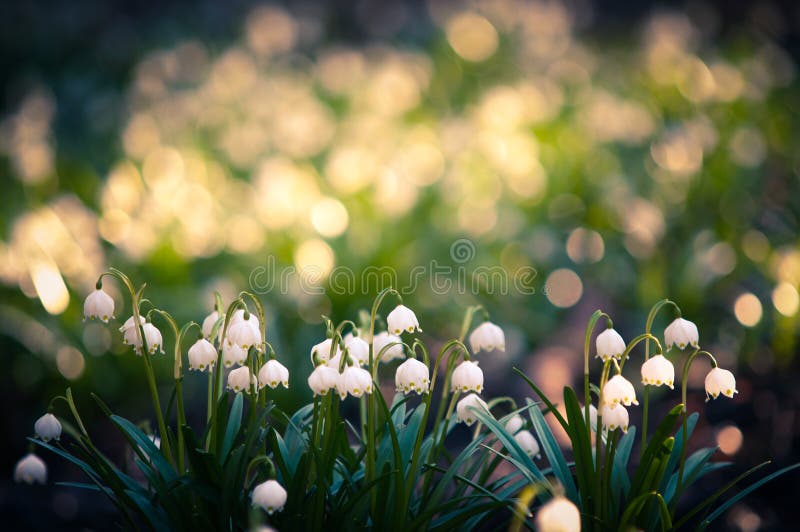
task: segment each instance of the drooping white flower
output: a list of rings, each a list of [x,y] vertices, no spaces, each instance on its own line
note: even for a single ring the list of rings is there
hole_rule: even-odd
[[[629,422],[629,414],[626,408],[620,405],[616,406],[618,407],[612,408],[604,405],[601,410],[602,414],[602,421],[603,429],[612,431],[618,428],[627,433]]]
[[[392,360],[404,358],[405,354],[401,338],[397,336],[384,331],[375,335],[373,342],[373,357],[380,357],[380,362],[385,363],[391,362]]]
[[[428,367],[425,363],[414,358],[410,358],[398,366],[395,376],[396,391],[407,394],[413,392],[421,395],[428,392],[430,382],[429,371]]]
[[[123,333],[133,328],[135,323],[133,315],[127,319],[119,329],[120,332]],[[140,315],[139,318],[140,323],[143,325],[147,322],[144,317]]]
[[[454,369],[451,379],[451,392],[457,391],[462,392],[473,391],[479,393],[482,391],[484,379],[482,370],[478,366],[478,362],[464,361]]]
[[[247,366],[242,366],[231,371],[228,375],[227,384],[227,388],[236,392],[244,391],[246,393],[250,393],[252,385],[257,385],[257,380],[256,376],[251,374],[250,368]]]
[[[504,427],[506,431],[513,435],[514,434],[521,430],[524,424],[524,420],[519,414],[515,414],[510,418],[506,422]]]
[[[621,404],[627,406],[633,404],[638,406],[633,385],[621,375],[616,375],[608,380],[602,390],[603,404],[612,409]]]
[[[666,349],[670,349],[672,345],[676,345],[679,349],[683,350],[690,345],[696,348],[699,348],[699,333],[696,325],[692,322],[681,318],[677,318],[669,325],[664,329],[664,334]]]
[[[52,440],[59,440],[62,430],[61,422],[52,413],[47,413],[39,418],[34,425],[35,435],[46,442]]]
[[[87,296],[84,303],[84,308],[83,319],[98,319],[106,323],[109,319],[114,317],[114,310],[115,306],[113,298],[105,292],[102,288],[98,288]]]
[[[188,349],[188,355],[189,365],[191,370],[205,371],[213,368],[217,360],[217,352],[213,345],[207,339],[203,338],[198,340]]]
[[[36,483],[45,484],[47,477],[47,468],[45,462],[33,453],[29,453],[16,464],[14,472],[14,482],[23,482],[28,484],[32,484]]]
[[[592,431],[597,432],[597,422],[598,412],[596,407],[591,403],[589,406],[589,419]],[[585,414],[584,406],[580,404],[580,411],[582,414],[583,418]]]
[[[581,528],[581,521],[580,512],[576,505],[567,499],[561,496],[556,496],[540,508],[536,517],[536,528],[538,532],[580,532]]]
[[[245,321],[252,327],[259,331],[260,331],[260,323],[257,317],[252,313],[248,312],[249,315],[247,320],[244,319],[245,309],[240,308],[234,311],[231,316],[230,322],[229,329],[238,323]]]
[[[370,372],[358,366],[347,366],[342,373],[338,375],[336,389],[342,401],[349,394],[355,397],[361,397],[365,394],[371,394],[373,390],[373,382]]]
[[[540,457],[540,447],[537,441],[531,432],[527,430],[521,430],[514,435],[514,439],[526,454],[538,458]]]
[[[235,323],[232,323],[226,334],[226,342],[239,345],[246,350],[253,346],[260,350],[261,338],[261,333],[258,322],[254,315],[248,314],[247,318],[243,317]]]
[[[219,311],[215,310],[207,316],[204,320],[202,324],[202,332],[205,338],[210,340],[213,329],[220,317],[218,312]],[[219,332],[218,330],[218,336],[221,332],[221,327]]]
[[[675,371],[673,364],[665,357],[661,353],[650,358],[642,364],[641,370],[642,382],[647,385],[659,386],[666,385],[671,389],[674,387]]]
[[[472,393],[459,400],[456,406],[456,410],[458,421],[463,422],[468,426],[470,426],[478,419],[471,408],[482,409],[488,413],[489,411],[487,403],[480,398],[477,394]]]
[[[357,336],[347,335],[344,340],[345,346],[349,354],[356,363],[363,366],[368,364],[369,360],[369,344],[360,337]]]
[[[626,343],[620,334],[614,328],[608,328],[599,334],[596,339],[596,357],[602,359],[604,363],[613,357],[619,359],[622,355],[626,348]]]
[[[341,351],[340,347],[338,343],[333,347],[333,340],[329,338],[313,346],[310,353],[312,364],[315,363],[314,358],[316,354],[317,362],[328,362],[330,359],[340,355]],[[332,346],[334,349],[331,355]]]
[[[735,393],[737,393],[735,378],[732,372],[715,366],[707,375],[705,379],[705,388],[708,400],[709,397],[715,399],[721,394],[727,397],[732,398]]]
[[[409,308],[401,304],[391,311],[387,317],[387,327],[390,333],[400,336],[404,332],[412,333],[416,330],[421,332],[422,330],[419,326],[418,320],[414,312]]]
[[[309,386],[315,395],[325,395],[330,389],[335,389],[339,378],[339,373],[336,369],[329,367],[325,364],[321,364],[315,368],[309,376],[307,380]]]
[[[287,389],[289,386],[288,382],[289,376],[289,372],[287,368],[274,358],[266,362],[259,371],[258,375],[259,387],[263,389],[266,385],[274,389],[281,383]]]
[[[229,368],[235,364],[240,365],[244,364],[247,359],[248,351],[237,344],[225,342],[222,349],[223,351],[223,363],[224,367]]]
[[[287,499],[287,492],[276,480],[268,480],[254,487],[251,499],[251,503],[253,507],[259,507],[271,515],[275,512],[279,512],[283,510],[285,504]]]
[[[469,339],[472,351],[476,353],[482,350],[490,352],[497,349],[501,351],[505,351],[505,338],[503,330],[498,326],[486,320],[480,325],[470,334]]]
[[[158,328],[150,322],[145,322],[142,327],[149,354],[154,354],[159,350],[163,355],[163,341],[161,333]],[[123,343],[133,346],[135,354],[142,355],[142,344],[136,327],[131,326],[126,328],[123,334]]]

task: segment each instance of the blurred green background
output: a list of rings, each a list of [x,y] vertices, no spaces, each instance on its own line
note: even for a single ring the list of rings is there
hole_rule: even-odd
[[[1,499],[6,519],[31,528],[75,528],[114,521],[104,504],[64,488],[21,488],[10,483],[11,471],[49,398],[71,386],[100,432],[107,431],[110,454],[125,454],[87,398],[91,390],[136,422],[148,411],[139,359],[124,347],[114,325],[82,324],[82,301],[103,269],[114,265],[148,286],[147,297],[182,321],[201,321],[211,309],[215,289],[228,301],[243,288],[261,289],[268,314],[268,338],[292,372],[291,389],[275,396],[288,411],[307,400],[308,350],[325,335],[320,315],[354,319],[387,281],[399,285],[433,346],[458,332],[465,307],[481,302],[507,333],[507,352],[481,355],[489,395],[527,393],[510,368],[521,367],[554,394],[579,376],[584,324],[595,307],[605,309],[628,340],[642,331],[648,308],[661,297],[671,297],[700,328],[701,344],[738,375],[736,400],[703,404],[701,363],[690,376],[690,408],[704,412],[695,443],[721,445],[720,460],[735,460],[737,471],[772,456],[780,465],[800,457],[797,385],[800,185],[797,54],[800,11],[792,2],[688,2],[666,10],[648,2],[533,2],[518,0],[259,4],[238,2],[34,2],[5,5],[0,22],[0,183],[0,346],[6,362],[0,380],[4,403]],[[725,528],[781,530],[793,510],[788,498],[800,484],[795,476],[774,484],[731,511]],[[204,417],[204,379],[190,374],[185,380],[197,423]],[[52,479],[78,478],[76,472],[48,457]],[[656,413],[678,402],[678,393],[658,391]],[[131,314],[118,289],[109,282],[120,319]],[[164,356],[157,363],[167,390],[172,363]],[[659,335],[672,316],[663,315],[655,324]]]

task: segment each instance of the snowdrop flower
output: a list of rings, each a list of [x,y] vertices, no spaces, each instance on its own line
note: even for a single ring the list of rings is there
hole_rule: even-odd
[[[602,359],[604,363],[613,357],[619,359],[622,355],[626,348],[625,342],[621,335],[613,328],[608,328],[596,337],[596,357]]]
[[[204,338],[198,340],[188,349],[188,357],[190,369],[202,371],[209,370],[213,368],[217,360],[217,352],[212,343]]]
[[[581,521],[580,512],[575,504],[563,497],[557,496],[552,499],[540,508],[536,517],[536,528],[538,532],[580,532],[581,528]]]
[[[147,345],[149,354],[154,354],[159,350],[163,355],[163,341],[161,331],[151,323],[146,321],[142,326],[145,341]],[[132,345],[136,354],[142,355],[142,344],[140,340],[137,327],[131,326],[123,332],[123,342],[127,345]]]
[[[201,327],[203,335],[206,339],[210,339],[213,328],[219,319],[219,314],[217,310],[215,310],[207,316],[204,320]],[[221,327],[220,329],[217,335],[221,334]]]
[[[672,389],[674,384],[675,372],[673,364],[666,358],[662,354],[658,354],[645,361],[641,368],[642,382],[647,385],[651,385],[658,386],[665,385]]]
[[[699,333],[696,325],[692,322],[681,318],[676,318],[670,325],[665,328],[664,334],[666,349],[670,349],[673,344],[678,346],[681,351],[690,345],[696,348],[699,348]]]
[[[62,430],[61,422],[51,413],[47,413],[38,419],[35,423],[34,427],[36,436],[46,442],[52,440],[59,440]]]
[[[222,349],[223,353],[223,364],[225,368],[229,368],[235,364],[240,366],[246,362],[248,351],[237,344],[230,344],[225,342]]]
[[[459,391],[462,392],[473,391],[481,394],[484,380],[482,371],[478,366],[478,362],[464,361],[457,366],[453,372],[451,379],[451,392]]]
[[[249,393],[252,385],[257,385],[257,380],[255,375],[252,375],[248,366],[243,366],[231,371],[228,376],[227,383],[227,388],[236,392],[244,391],[244,392]]]
[[[47,477],[47,468],[45,463],[39,457],[32,453],[29,453],[16,464],[14,472],[14,482],[23,482],[28,484],[32,484],[36,483],[45,484]]]
[[[705,379],[705,388],[708,400],[709,397],[715,399],[721,394],[731,399],[736,392],[737,394],[735,378],[732,372],[715,366],[707,375]]]
[[[402,341],[400,337],[386,332],[382,332],[375,335],[373,342],[373,356],[377,358],[380,354],[380,362],[387,363],[397,359],[401,359],[405,356]]]
[[[268,480],[255,487],[252,494],[251,501],[253,507],[259,507],[271,515],[275,512],[279,512],[283,509],[287,499],[287,492],[276,480]]]
[[[83,319],[98,319],[107,324],[109,319],[114,317],[114,301],[102,288],[98,288],[86,297],[84,304],[84,310]]]
[[[513,435],[522,429],[524,422],[523,418],[518,414],[516,414],[506,421],[505,426],[506,431]]]
[[[391,333],[399,336],[404,331],[412,333],[416,330],[422,332],[417,318],[414,312],[409,308],[401,304],[391,311],[387,317],[387,328]]]
[[[477,327],[470,335],[469,339],[472,351],[476,353],[482,350],[490,352],[496,349],[501,351],[505,351],[505,338],[503,330],[499,326],[487,321]]]
[[[629,422],[629,415],[627,409],[620,405],[615,407],[602,406],[602,421],[603,429],[612,431],[618,428],[627,433]]]
[[[348,352],[355,362],[360,365],[367,365],[369,361],[369,344],[360,337],[349,335],[345,337],[344,342]]]
[[[252,347],[260,348],[261,334],[258,322],[254,315],[249,314],[246,319],[244,317],[239,321],[231,325],[227,332],[226,339],[227,343],[237,344],[246,350]]]
[[[127,319],[119,329],[120,332],[123,333],[134,328],[134,316],[132,316]],[[144,317],[140,315],[139,318],[140,323],[143,325],[147,322]]]
[[[336,388],[339,377],[339,371],[324,364],[315,367],[315,368],[309,376],[307,380],[309,386],[315,395],[324,395],[330,390]]]
[[[621,404],[629,407],[631,404],[638,405],[635,395],[635,391],[633,385],[621,375],[617,375],[609,379],[606,383],[602,391],[602,396],[604,405],[612,409]]]
[[[328,362],[331,358],[335,358],[341,354],[341,350],[338,344],[338,342],[331,357],[331,349],[333,345],[333,340],[329,338],[312,347],[311,352],[311,357],[312,363],[315,363],[314,356],[316,355],[318,362]]]
[[[476,394],[472,393],[459,400],[456,406],[457,417],[459,422],[464,422],[467,426],[471,426],[475,422],[477,418],[471,408],[482,409],[489,413],[488,405]]]
[[[258,374],[259,388],[263,388],[267,386],[274,389],[281,383],[285,388],[288,388],[288,384],[289,372],[287,368],[278,361],[274,359],[269,360],[263,365]]]
[[[373,390],[373,382],[370,372],[358,366],[348,366],[338,376],[336,384],[336,389],[341,399],[344,400],[348,393],[353,396],[359,398],[365,394],[371,394]]]
[[[411,392],[415,392],[420,395],[427,393],[430,383],[428,366],[424,363],[414,358],[410,358],[398,366],[395,375],[396,390],[407,394]]]
[[[540,446],[531,432],[527,430],[521,430],[514,435],[515,440],[525,453],[540,459]]]
[[[591,403],[589,406],[589,419],[592,431],[597,432],[597,422],[598,412],[596,407]],[[582,414],[583,418],[585,414],[584,406],[580,404],[580,410]]]
[[[249,315],[247,320],[244,319],[245,309],[239,309],[235,310],[231,316],[230,322],[229,329],[238,323],[245,321],[252,327],[257,331],[260,331],[260,323],[257,317],[252,313],[248,312]]]

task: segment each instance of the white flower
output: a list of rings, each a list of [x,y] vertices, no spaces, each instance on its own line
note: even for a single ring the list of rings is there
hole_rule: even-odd
[[[425,363],[413,358],[409,358],[397,367],[395,378],[396,390],[407,394],[411,392],[415,392],[420,395],[428,392],[430,382],[429,373],[429,369]]]
[[[503,330],[499,326],[487,321],[477,327],[470,335],[469,339],[472,350],[476,353],[482,350],[489,351],[496,349],[501,351],[505,351],[505,338]]]
[[[215,310],[207,316],[204,320],[202,324],[202,333],[206,339],[210,339],[213,328],[219,319],[219,314],[217,310]],[[218,335],[221,334],[221,328],[219,332],[218,330]]]
[[[261,333],[258,322],[254,315],[250,314],[246,320],[243,316],[237,323],[232,323],[226,334],[226,342],[239,345],[246,350],[252,347],[260,348],[261,340]]]
[[[336,345],[332,356],[331,351],[333,344],[332,339],[328,338],[312,347],[311,352],[311,358],[312,364],[315,363],[314,356],[316,355],[318,362],[327,362],[332,358],[334,358],[341,354],[341,350],[338,343]]]
[[[470,426],[475,422],[477,418],[471,408],[484,409],[487,413],[489,412],[488,405],[476,394],[472,393],[459,400],[456,406],[456,410],[458,421],[463,422],[468,426]]]
[[[361,397],[365,394],[371,394],[373,390],[373,382],[370,372],[358,366],[348,366],[338,376],[336,384],[336,389],[341,399],[345,399],[348,393],[355,397]]]
[[[405,356],[402,341],[400,337],[386,332],[382,332],[375,335],[373,342],[373,357],[376,358],[380,356],[380,362],[387,363],[397,359],[401,359]]]
[[[478,366],[478,362],[464,361],[457,366],[453,372],[451,379],[451,392],[459,391],[462,392],[473,391],[479,393],[482,391],[484,379],[482,370]]]
[[[190,369],[202,371],[213,368],[217,360],[217,352],[212,343],[204,338],[198,340],[188,349],[188,357]]]
[[[514,439],[526,454],[539,458],[540,456],[540,446],[531,432],[527,430],[521,430],[514,435]]]
[[[127,319],[119,329],[120,333],[124,333],[134,327],[134,316],[132,316]],[[140,315],[139,318],[140,323],[143,325],[147,322],[144,317]]]
[[[604,363],[613,357],[619,359],[622,355],[626,348],[625,342],[621,335],[613,328],[608,328],[599,334],[596,339],[596,357],[602,359]]]
[[[596,407],[592,403],[589,406],[589,419],[592,431],[597,432],[597,422],[598,412]],[[582,419],[585,415],[585,410],[583,405],[580,405],[580,411],[582,414]]]
[[[251,499],[251,502],[254,507],[259,507],[271,515],[275,512],[279,512],[283,509],[287,499],[287,492],[276,480],[268,480],[254,487]]]
[[[690,345],[696,348],[699,348],[699,333],[696,325],[692,322],[681,318],[677,318],[668,326],[664,329],[664,334],[666,349],[670,349],[673,344],[678,346],[682,350]]]
[[[737,393],[735,378],[732,372],[715,366],[707,375],[705,379],[705,390],[708,397],[715,399],[721,394],[727,397],[732,398],[735,393]]]
[[[244,320],[245,309],[239,309],[235,310],[231,316],[230,322],[229,329],[238,323],[245,321],[248,323],[258,331],[260,330],[260,323],[257,317],[252,313],[248,312],[249,316],[248,320]]]
[[[613,408],[621,404],[629,407],[631,404],[638,405],[633,385],[621,375],[616,375],[607,381],[602,390],[603,405]]]
[[[249,394],[252,386],[257,384],[256,376],[251,374],[249,366],[243,366],[231,371],[228,376],[227,383],[227,388],[236,392],[244,391]]]
[[[59,440],[62,430],[61,422],[51,413],[47,413],[41,417],[36,421],[34,426],[35,434],[44,441],[46,442],[50,440]]]
[[[604,405],[601,410],[602,414],[602,420],[603,430],[610,430],[612,431],[618,428],[627,433],[629,422],[629,415],[627,409],[620,405],[616,407],[612,408]]]
[[[505,427],[506,431],[513,435],[522,429],[524,422],[523,418],[519,414],[515,414],[505,422]]]
[[[248,351],[237,344],[232,344],[225,342],[223,346],[223,363],[224,367],[229,368],[234,364],[241,365],[246,362]]]
[[[418,320],[414,312],[409,308],[401,304],[391,311],[387,317],[387,328],[391,333],[399,336],[403,331],[412,333],[416,330],[421,332],[422,330],[419,326]]]
[[[356,363],[360,365],[367,365],[369,361],[369,344],[360,337],[349,335],[347,335],[344,340],[345,345],[349,354]]]
[[[142,325],[142,329],[144,333],[144,337],[149,353],[154,354],[159,350],[163,355],[163,340],[160,331],[151,322],[147,322]],[[138,328],[131,325],[132,326],[126,328],[123,334],[123,342],[128,345],[132,345],[136,354],[142,355],[142,344],[139,337]]]
[[[289,374],[288,369],[278,361],[274,359],[269,360],[263,365],[258,374],[259,387],[262,388],[268,386],[274,389],[281,383],[286,389],[290,386],[288,384]]]
[[[580,512],[576,505],[564,497],[556,496],[540,508],[536,517],[536,528],[538,532],[580,532],[581,528],[581,521]]]
[[[47,477],[47,468],[45,463],[39,457],[32,453],[29,453],[16,464],[14,472],[14,482],[23,482],[28,484],[32,484],[36,483],[45,484]]]
[[[114,300],[104,291],[100,287],[87,296],[84,303],[84,312],[83,319],[99,319],[105,323],[107,323],[109,319],[114,317]]]
[[[674,384],[675,372],[673,364],[666,358],[661,353],[650,358],[642,364],[641,370],[642,382],[647,385],[651,385],[658,386],[665,385],[672,389]]]
[[[311,388],[315,395],[324,395],[330,390],[335,388],[339,378],[338,370],[327,366],[325,364],[321,364],[314,369],[307,379],[309,387]]]

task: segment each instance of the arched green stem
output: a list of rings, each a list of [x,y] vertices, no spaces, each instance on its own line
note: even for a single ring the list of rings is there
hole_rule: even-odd
[[[211,421],[211,428],[208,432],[208,439],[206,442],[206,451],[210,448],[211,443],[217,441],[217,434],[219,427],[217,426],[218,416],[218,405],[221,397],[224,391],[222,379],[224,374],[223,357],[224,344],[233,314],[238,308],[247,308],[243,300],[240,298],[235,300],[229,305],[225,315],[222,327],[222,335],[220,336],[217,362],[214,367],[213,390],[213,399],[211,403],[212,410]]]
[[[588,427],[590,423],[590,407],[591,399],[590,394],[589,371],[591,337],[594,329],[597,323],[601,317],[605,317],[608,321],[609,326],[611,326],[611,318],[605,313],[599,309],[594,312],[590,318],[585,332],[584,351],[584,413],[586,426]]]
[[[657,353],[662,353],[662,348],[658,339],[650,333],[642,333],[629,342],[625,350],[620,358],[619,367],[621,372],[624,368],[626,362],[629,358],[631,352],[635,346],[645,340],[649,340],[656,343]]]

